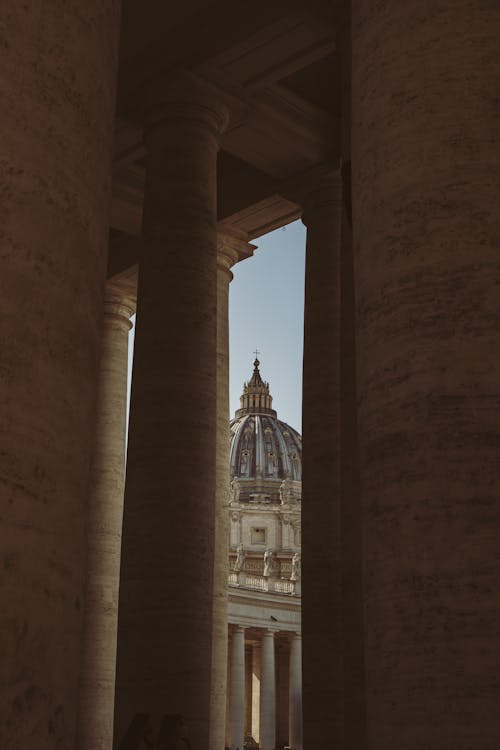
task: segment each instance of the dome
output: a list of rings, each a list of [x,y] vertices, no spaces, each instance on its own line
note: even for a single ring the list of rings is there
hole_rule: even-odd
[[[269,384],[262,380],[259,369],[260,362],[256,358],[251,379],[244,385],[239,408],[231,422],[230,469],[233,491],[236,480],[239,501],[282,502],[289,500],[301,500],[302,456],[301,436],[295,429],[277,418],[277,413],[272,407],[272,397],[269,392]]]

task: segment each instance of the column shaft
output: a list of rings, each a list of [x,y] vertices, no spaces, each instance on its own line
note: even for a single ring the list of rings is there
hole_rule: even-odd
[[[340,411],[341,456],[340,467],[340,505],[342,601],[342,637],[344,744],[343,750],[367,750],[366,727],[366,702],[364,648],[362,529],[360,504],[357,379],[356,358],[356,301],[354,291],[354,270],[352,240],[351,129],[351,69],[352,65],[351,20],[351,2],[341,3],[337,29],[337,38],[341,86],[341,142],[343,193],[343,203],[341,237],[341,260]]]
[[[0,747],[74,748],[75,739],[86,558],[85,524],[98,372],[100,332],[106,264],[111,174],[111,160],[120,3],[90,1],[83,8],[58,0],[42,4],[4,0],[1,5],[6,37],[1,50],[0,98],[2,102],[1,174],[0,181],[2,270],[0,277],[1,360],[0,369],[0,467],[2,506],[0,522],[0,547],[2,551],[1,616]]]
[[[302,750],[303,745],[302,742],[302,653],[301,638],[300,634],[294,634],[291,639],[290,647],[289,666],[289,743],[291,750]]]
[[[254,645],[252,649],[252,737],[255,742],[260,743],[260,697],[261,675],[261,650],[260,645]]]
[[[123,532],[120,593],[115,734],[119,740],[137,711],[149,712],[157,726],[163,714],[183,714],[193,747],[208,747],[213,629],[212,623],[214,560],[216,454],[214,442],[216,431],[216,179],[217,135],[223,120],[212,100],[203,98],[203,92],[187,74],[169,83],[161,82],[149,92],[153,108],[146,136],[147,156],[143,235],[144,242],[139,271],[138,299]]]
[[[240,626],[236,626],[232,632],[231,645],[230,677],[229,726],[229,732],[230,750],[243,750],[244,734],[245,706],[245,655],[244,628]]]
[[[83,649],[79,710],[78,749],[83,750],[109,750],[113,742],[113,730],[120,553],[125,475],[128,349],[130,318],[134,310],[134,301],[123,297],[118,289],[109,289],[106,293],[101,349],[101,363],[97,405],[96,432],[89,498],[87,572]]]
[[[262,636],[261,651],[261,674],[260,697],[260,750],[274,750],[275,746],[276,728],[276,687],[275,664],[275,655],[274,632],[265,630]]]
[[[229,285],[233,276],[230,269],[236,262],[251,255],[256,246],[248,244],[246,236],[239,233],[220,230],[217,235],[217,425],[216,448],[216,495],[213,606],[212,671],[210,729],[210,750],[220,750],[224,745],[226,722],[228,598],[229,476],[229,324],[228,311]]]
[[[228,513],[229,491],[229,332],[228,305],[229,285],[232,275],[229,269],[232,262],[219,250],[217,273],[217,426],[216,449],[216,502],[214,568],[212,670],[210,729],[210,750],[219,750],[224,747],[226,716],[227,642],[228,574],[228,540],[229,526]]]
[[[302,586],[302,631],[304,655],[303,689],[304,739],[305,746],[320,747],[328,736],[333,746],[342,746],[343,726],[341,642],[340,551],[340,287],[342,188],[340,173],[335,173],[311,195],[307,204],[303,220],[307,227],[304,339],[303,402],[303,496],[311,499],[302,509]]]
[[[500,732],[498,657],[500,646],[500,568],[497,563],[500,531],[500,381],[497,368],[500,345],[500,223],[496,188],[500,172],[498,73],[499,65],[500,5],[469,0],[445,0],[422,7],[420,0],[386,0],[376,4],[353,0],[353,219],[358,335],[359,423],[364,546],[368,744],[371,750],[435,750],[496,749]]]

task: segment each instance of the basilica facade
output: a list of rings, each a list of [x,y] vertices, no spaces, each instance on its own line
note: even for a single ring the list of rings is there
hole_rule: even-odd
[[[240,407],[231,423],[229,519],[229,569],[228,614],[230,642],[228,664],[227,746],[232,750],[255,747],[267,750],[285,746],[302,750],[301,562],[302,450],[301,436],[289,425],[279,420],[272,406],[269,384],[262,380],[259,369],[260,361],[255,359],[253,375],[244,386]]]

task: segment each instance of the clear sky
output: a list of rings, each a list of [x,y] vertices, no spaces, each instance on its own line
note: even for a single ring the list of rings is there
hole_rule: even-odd
[[[305,242],[306,230],[302,223],[297,221],[253,241],[258,247],[253,257],[241,262],[233,267],[234,278],[230,285],[230,418],[238,407],[243,383],[250,378],[253,370],[254,350],[259,349],[260,370],[263,379],[269,381],[273,404],[280,419],[301,432],[301,409]],[[129,362],[129,399],[130,395],[130,369],[132,360],[134,328],[130,337]]]
[[[301,432],[301,408],[305,247],[306,231],[302,223],[298,221],[253,241],[258,247],[253,257],[243,261],[233,267],[234,278],[230,285],[230,409],[232,418],[239,405],[243,382],[250,378],[253,370],[254,350],[259,349],[260,371],[264,380],[269,381],[273,404],[279,418]]]

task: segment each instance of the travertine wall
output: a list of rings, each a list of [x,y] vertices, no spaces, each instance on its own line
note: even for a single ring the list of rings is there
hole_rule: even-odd
[[[1,586],[0,747],[5,748],[74,748],[82,618],[84,607],[86,509],[99,361],[99,345],[107,249],[111,151],[120,2],[86,2],[84,16],[77,4],[55,0],[50,3],[20,3],[15,0],[3,0],[0,37],[0,93],[2,117],[0,152],[0,227],[2,267],[0,278],[1,361],[0,366],[0,466],[2,509],[0,520]]]
[[[473,0],[439,0],[431,4],[413,0],[353,0],[353,216],[358,335],[359,422],[361,446],[368,725],[369,750],[493,750],[498,747],[500,728],[498,661],[498,624],[500,617],[498,543],[500,526],[499,381],[500,321],[500,219],[497,196],[500,172],[498,72],[500,65],[500,4]]]

